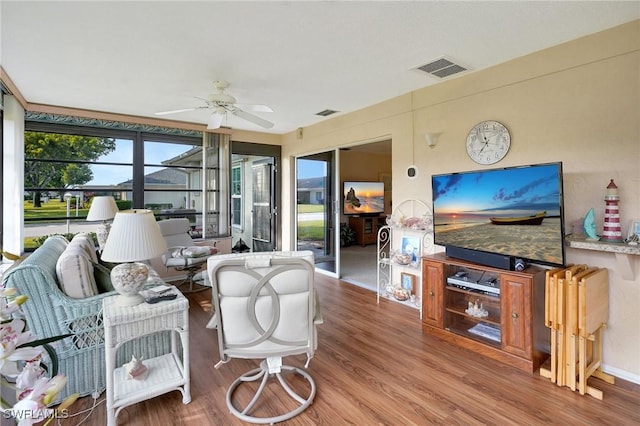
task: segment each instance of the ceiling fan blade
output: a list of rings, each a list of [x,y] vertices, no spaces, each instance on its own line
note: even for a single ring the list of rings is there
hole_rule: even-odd
[[[201,108],[197,107],[195,108],[191,108],[174,110],[158,112],[155,112],[154,115],[158,115],[159,116],[173,114],[178,113],[191,111],[196,110]]]
[[[224,118],[224,114],[219,114],[221,113],[214,112],[210,117],[208,122],[207,129],[216,129],[220,128],[221,125]]]
[[[237,108],[236,109],[231,110],[232,114],[242,118],[255,124],[265,128],[272,128],[275,124],[262,118]]]
[[[236,104],[236,106],[245,110],[247,110],[255,112],[273,112],[272,108],[266,105],[258,104]]]

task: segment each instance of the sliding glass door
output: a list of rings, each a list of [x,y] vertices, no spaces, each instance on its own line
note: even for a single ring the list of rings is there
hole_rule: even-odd
[[[334,200],[334,151],[299,157],[296,161],[296,186],[297,190],[296,203],[296,250],[313,250],[317,268],[333,273],[336,273],[336,249],[335,245],[336,235]]]

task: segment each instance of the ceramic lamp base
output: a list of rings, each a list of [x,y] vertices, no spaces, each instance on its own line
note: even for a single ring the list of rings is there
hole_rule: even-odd
[[[105,222],[105,223],[98,225],[96,232],[96,235],[98,243],[101,252],[103,250],[107,240],[110,230],[111,226],[110,224]]]
[[[118,295],[116,300],[115,303],[117,306],[135,306],[143,302],[145,300],[144,299],[141,295],[137,294],[139,295],[128,296],[122,295]]]
[[[136,262],[134,263],[125,263],[117,265],[113,268],[110,275],[113,287],[120,295],[117,300],[118,306],[133,306],[141,303],[145,300],[139,293],[146,283],[148,278],[148,268],[146,264]]]

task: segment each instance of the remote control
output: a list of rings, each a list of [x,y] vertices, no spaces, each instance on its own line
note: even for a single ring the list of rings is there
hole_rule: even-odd
[[[174,294],[151,296],[145,298],[145,302],[149,304],[154,304],[163,301],[168,300],[172,300],[176,298],[178,294]]]

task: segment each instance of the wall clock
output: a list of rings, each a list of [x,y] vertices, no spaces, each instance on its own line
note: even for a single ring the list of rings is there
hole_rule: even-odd
[[[466,146],[467,152],[470,158],[477,163],[486,165],[496,163],[505,157],[510,147],[510,135],[508,129],[500,122],[488,120],[490,121],[484,121],[478,124],[471,129],[467,137]]]

